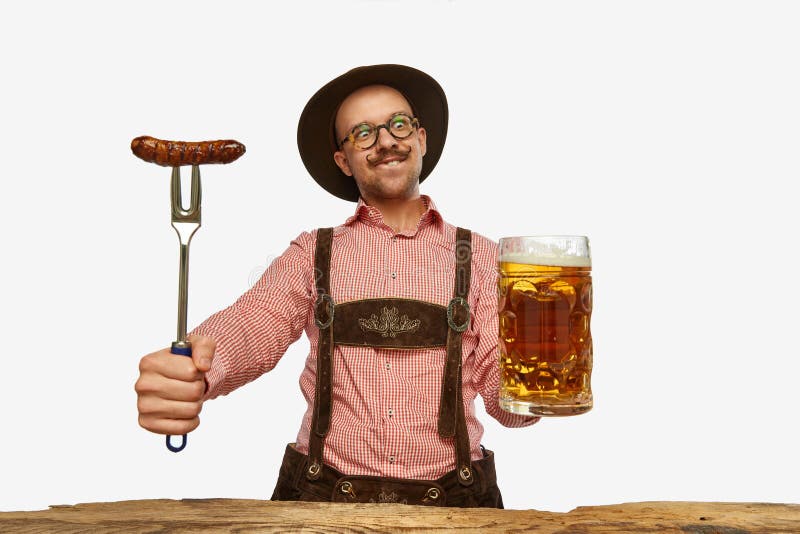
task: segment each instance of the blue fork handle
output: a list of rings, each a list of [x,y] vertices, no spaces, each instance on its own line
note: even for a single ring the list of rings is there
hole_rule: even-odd
[[[182,451],[185,447],[187,443],[187,434],[182,435],[182,440],[179,446],[174,446],[171,442],[172,435],[166,435],[166,445],[169,450],[176,453]],[[171,346],[171,353],[177,355],[191,357],[192,355],[191,347],[183,347]]]

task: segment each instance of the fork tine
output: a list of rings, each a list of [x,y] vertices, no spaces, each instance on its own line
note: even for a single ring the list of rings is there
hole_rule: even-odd
[[[172,222],[200,222],[201,187],[200,174],[200,170],[198,165],[192,165],[190,201],[189,209],[183,209],[180,170],[180,166],[173,167],[171,178],[171,200]]]
[[[201,201],[200,169],[198,165],[192,165],[191,189],[191,210],[199,210]]]
[[[171,214],[174,222],[176,216],[180,216],[182,210],[181,199],[181,190],[180,167],[175,165],[172,169],[171,180]]]

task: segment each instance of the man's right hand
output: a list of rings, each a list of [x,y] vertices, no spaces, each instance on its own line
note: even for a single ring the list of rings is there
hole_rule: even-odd
[[[192,357],[180,356],[171,353],[169,348],[146,355],[139,362],[140,375],[135,385],[138,398],[139,423],[143,428],[159,434],[182,435],[194,430],[200,423],[198,416],[201,410],[206,389],[205,373],[210,369],[215,352],[216,344],[211,337],[189,335],[192,346]]]

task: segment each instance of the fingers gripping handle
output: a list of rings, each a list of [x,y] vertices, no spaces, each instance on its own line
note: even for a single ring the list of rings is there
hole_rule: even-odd
[[[191,345],[185,342],[176,342],[172,344],[170,353],[177,355],[191,357],[192,353]],[[169,450],[177,453],[184,449],[187,443],[187,435],[183,433],[180,445],[176,446],[171,443],[171,438],[174,436],[168,435],[166,437],[166,445]]]

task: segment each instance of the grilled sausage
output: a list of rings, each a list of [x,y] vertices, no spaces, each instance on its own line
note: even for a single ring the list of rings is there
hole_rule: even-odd
[[[160,140],[149,136],[140,136],[131,141],[131,151],[142,160],[164,166],[200,165],[205,164],[226,164],[234,161],[244,154],[246,146],[234,140],[224,140],[192,142]]]

